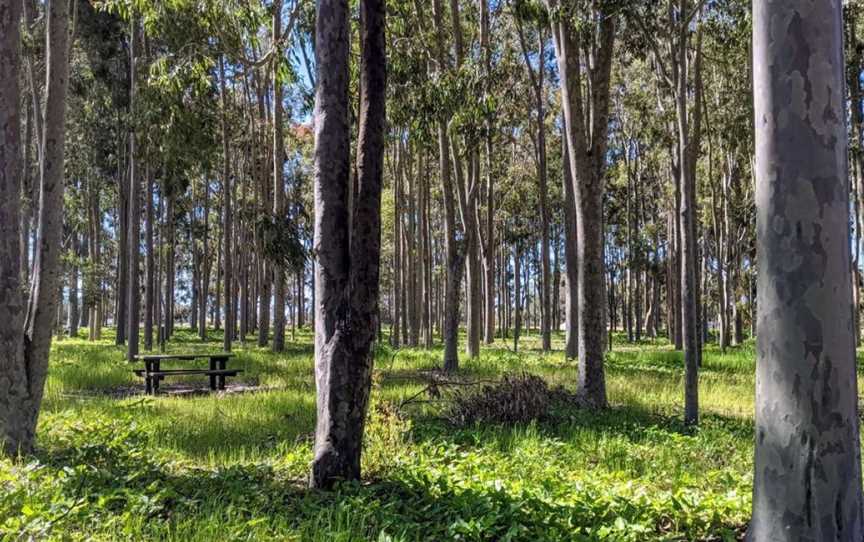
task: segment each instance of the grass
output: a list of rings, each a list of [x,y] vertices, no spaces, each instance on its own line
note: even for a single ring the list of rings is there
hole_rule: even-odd
[[[238,346],[233,364],[246,370],[237,380],[260,389],[251,393],[147,397],[135,392],[143,387],[108,332],[98,345],[85,341],[83,336],[54,342],[36,458],[0,462],[0,537],[63,540],[309,540],[313,541],[514,540],[736,540],[748,522],[752,486],[754,351],[751,343],[723,353],[708,346],[700,376],[701,426],[693,432],[682,427],[683,357],[661,341],[627,345],[619,337],[607,360],[607,382],[611,408],[599,413],[567,407],[548,420],[510,427],[489,424],[457,429],[441,419],[439,402],[423,401],[396,407],[425,388],[421,370],[437,366],[441,350],[379,348],[363,463],[366,481],[343,485],[332,494],[305,490],[315,418],[312,336],[302,330],[279,356],[248,342]],[[518,355],[499,344],[484,348],[478,361],[463,361],[462,373],[473,378],[495,378],[509,371],[527,371],[571,389],[576,380],[577,364],[562,358],[563,337],[555,336],[555,353],[542,354],[537,336],[527,336]],[[180,329],[167,351],[219,351],[221,338],[214,332],[203,345],[190,331]]]

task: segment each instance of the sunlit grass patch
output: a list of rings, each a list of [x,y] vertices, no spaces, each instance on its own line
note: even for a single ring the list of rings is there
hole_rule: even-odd
[[[674,540],[737,536],[746,523],[750,505],[755,353],[752,342],[722,353],[711,344],[706,348],[700,377],[701,425],[696,431],[682,427],[684,356],[659,339],[629,345],[618,333],[606,361],[610,408],[600,412],[582,410],[575,405],[560,405],[541,420],[513,425],[482,423],[455,428],[442,417],[447,398],[427,394],[431,376],[441,365],[442,347],[394,349],[384,342],[378,345],[363,460],[366,481],[328,494],[305,491],[315,422],[312,331],[299,329],[282,354],[258,347],[254,336],[235,345],[231,364],[245,372],[232,382],[248,387],[241,392],[143,396],[143,386],[108,328],[99,344],[88,343],[82,336],[54,343],[44,412],[40,424],[40,450],[35,463],[0,463],[0,532],[45,539],[146,540],[280,539],[295,540]],[[493,382],[506,373],[539,375],[551,385],[575,390],[579,362],[563,358],[563,334],[553,335],[554,352],[542,353],[537,332],[524,335],[516,353],[511,339],[482,347],[479,359],[461,359],[460,382]],[[221,332],[211,331],[204,343],[189,329],[178,328],[168,352],[221,352]]]

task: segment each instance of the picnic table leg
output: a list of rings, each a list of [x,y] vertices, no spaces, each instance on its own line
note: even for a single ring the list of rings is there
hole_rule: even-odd
[[[214,392],[217,388],[217,379],[216,375],[210,374],[209,379],[210,390]],[[211,371],[216,370],[217,366],[216,361],[212,358],[210,358],[209,363],[209,368]]]
[[[157,376],[152,376],[152,381],[153,395],[156,395],[158,393],[161,377]],[[159,372],[160,368],[160,360],[155,360],[152,365],[154,372]]]
[[[146,359],[144,363],[145,365],[144,373],[145,383],[145,394],[149,395],[153,394],[153,387],[151,377],[150,375],[152,371],[151,361]]]
[[[225,390],[225,383],[226,375],[222,374],[218,376],[218,384],[219,390]],[[217,362],[219,370],[226,370],[226,358],[218,358]]]

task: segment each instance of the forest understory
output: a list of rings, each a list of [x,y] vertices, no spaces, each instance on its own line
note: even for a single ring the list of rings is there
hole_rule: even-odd
[[[685,428],[680,420],[684,372],[682,355],[661,339],[629,345],[617,334],[606,364],[611,409],[597,413],[565,402],[554,405],[541,420],[511,424],[481,421],[458,427],[445,415],[456,398],[443,387],[429,394],[428,371],[440,364],[440,344],[431,350],[378,348],[363,458],[364,483],[345,483],[332,493],[306,489],[315,420],[312,333],[303,329],[280,356],[255,346],[253,338],[235,346],[236,363],[246,371],[222,394],[174,395],[172,389],[200,385],[201,376],[167,385],[160,396],[147,397],[108,329],[99,343],[86,342],[84,329],[79,337],[54,342],[37,453],[25,462],[0,462],[0,531],[5,539],[72,540],[380,540],[738,540],[746,527],[751,508],[755,353],[752,342],[721,352],[707,344],[700,376],[703,418],[698,429]],[[465,363],[460,381],[492,382],[511,372],[541,376],[550,386],[572,387],[578,363],[562,359],[563,336],[553,335],[554,353],[542,354],[539,335],[529,334],[518,355],[500,344],[482,348],[479,359]],[[204,344],[186,328],[178,329],[168,351],[215,351],[221,337],[216,331]]]

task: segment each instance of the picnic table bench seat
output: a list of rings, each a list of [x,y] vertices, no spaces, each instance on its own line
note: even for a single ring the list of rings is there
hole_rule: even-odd
[[[145,390],[147,394],[155,394],[159,388],[159,383],[167,377],[195,375],[209,375],[210,390],[225,390],[225,377],[232,377],[244,371],[240,369],[230,369],[226,367],[228,360],[234,355],[227,353],[205,354],[187,354],[173,354],[141,355],[135,356],[135,361],[144,361],[145,369],[133,369],[133,373],[145,379]],[[209,368],[161,369],[161,361],[193,361],[197,359],[209,359]]]

